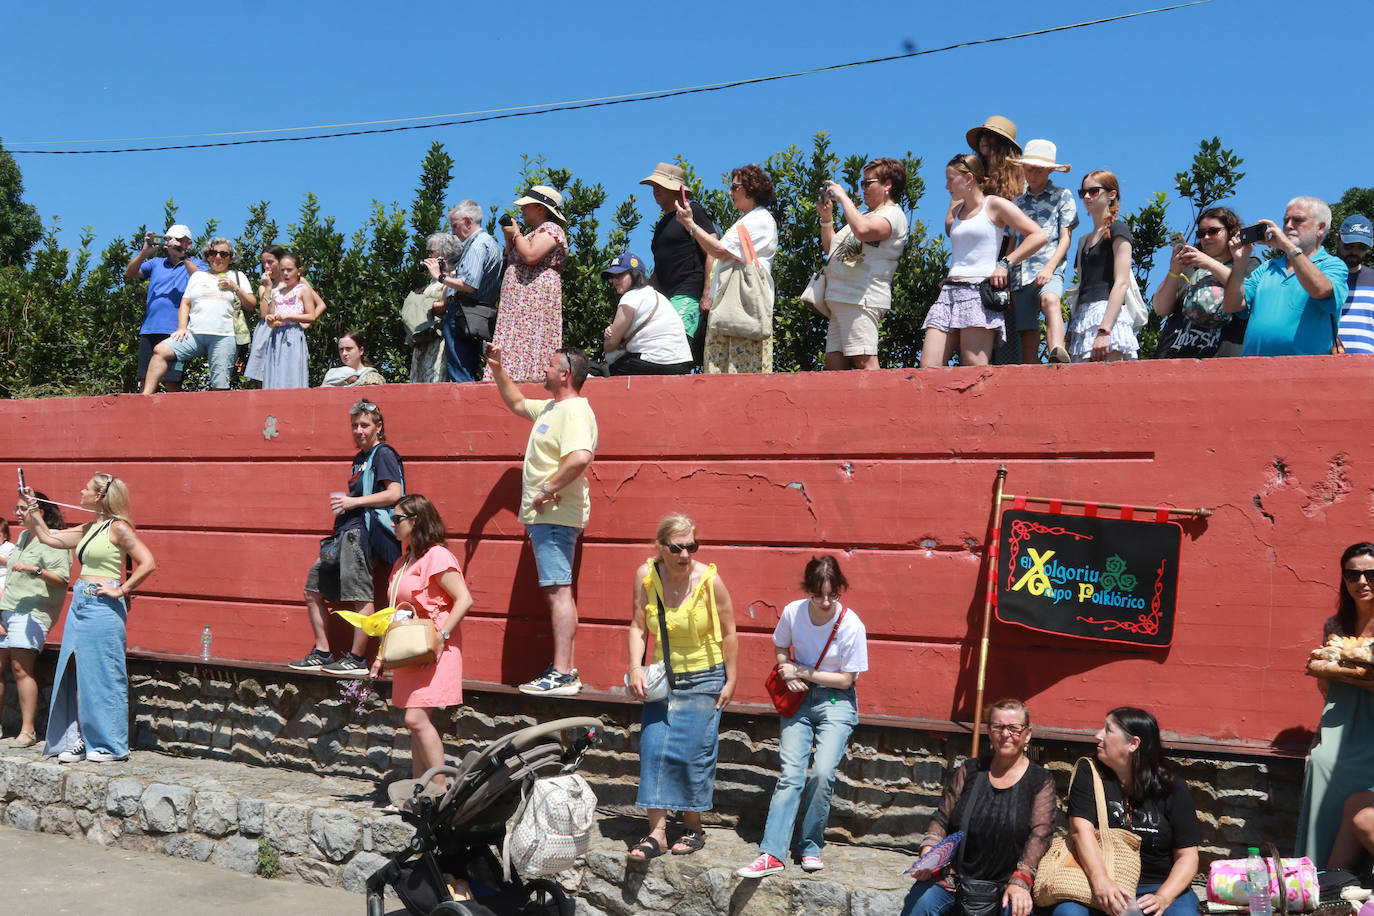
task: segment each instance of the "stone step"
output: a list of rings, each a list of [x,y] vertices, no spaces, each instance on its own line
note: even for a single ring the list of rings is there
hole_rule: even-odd
[[[414,830],[397,815],[382,811],[386,796],[376,781],[140,751],[122,762],[62,764],[40,756],[38,749],[0,748],[0,825],[72,837],[101,846],[137,849],[201,861],[245,873],[259,873],[362,893],[368,876],[407,844]],[[910,880],[899,874],[911,860],[910,853],[832,843],[825,848],[826,870],[809,876],[793,864],[782,874],[759,881],[737,878],[733,870],[755,858],[757,837],[724,827],[708,827],[707,847],[692,856],[665,855],[647,863],[630,860],[626,849],[646,831],[643,819],[613,812],[601,813],[578,898],[579,914],[779,914],[799,912],[859,916],[896,913]]]

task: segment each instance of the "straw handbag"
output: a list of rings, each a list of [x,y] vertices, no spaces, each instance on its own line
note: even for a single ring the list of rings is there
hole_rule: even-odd
[[[1098,829],[1094,831],[1108,876],[1134,899],[1141,869],[1139,850],[1141,841],[1138,835],[1125,828],[1104,827],[1108,820],[1103,784],[1095,766],[1089,758],[1081,757],[1075,765],[1075,776],[1081,764],[1085,764],[1093,777]],[[1041,861],[1034,881],[1033,900],[1037,907],[1047,907],[1063,901],[1075,901],[1090,907],[1094,904],[1091,888],[1086,875],[1074,854],[1072,837],[1056,837]]]
[[[379,654],[385,670],[434,664],[441,650],[440,638],[432,620],[426,617],[414,616],[407,619],[391,622],[382,639]],[[396,607],[408,607],[414,615],[414,608],[405,601]]]

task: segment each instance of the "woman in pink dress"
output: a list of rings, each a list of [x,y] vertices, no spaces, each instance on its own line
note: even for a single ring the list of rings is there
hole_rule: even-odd
[[[503,367],[516,382],[542,380],[549,358],[562,344],[562,272],[569,256],[561,193],[548,186],[536,185],[515,202],[532,231],[523,235],[520,224],[503,218],[502,228],[506,241],[509,264],[502,283],[497,320],[492,343],[501,349]],[[484,372],[484,380],[492,381],[491,372]]]
[[[418,779],[428,768],[445,763],[443,741],[431,719],[430,710],[462,703],[462,655],[456,629],[473,602],[455,555],[446,546],[443,524],[433,504],[423,495],[413,494],[403,497],[392,510],[392,520],[403,551],[393,567],[388,592],[393,608],[411,607],[417,617],[430,619],[440,635],[442,648],[436,664],[396,669],[393,674],[392,703],[405,711],[404,721],[410,732],[413,775]],[[371,668],[374,679],[380,673],[380,656]],[[447,780],[438,776],[433,783],[442,787]]]

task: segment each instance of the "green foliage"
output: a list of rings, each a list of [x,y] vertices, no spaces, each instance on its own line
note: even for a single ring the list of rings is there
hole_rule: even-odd
[[[42,223],[34,207],[22,201],[23,186],[20,171],[12,155],[0,145],[0,265],[22,266],[27,262],[30,250],[43,235]]]
[[[1348,216],[1358,213],[1367,217],[1374,218],[1374,188],[1350,187],[1339,200],[1331,205],[1332,215],[1330,230],[1324,244],[1330,253],[1335,254],[1339,238],[1339,227]],[[1374,249],[1364,259],[1364,264],[1374,266]]]
[[[265,837],[258,840],[256,874],[269,879],[276,877],[280,872],[280,857],[278,852]]]
[[[1245,160],[1234,155],[1234,151],[1221,148],[1219,136],[1200,142],[1189,171],[1176,173],[1175,185],[1180,197],[1189,201],[1192,207],[1189,230],[1205,210],[1233,196],[1237,185],[1246,175],[1238,169]]]

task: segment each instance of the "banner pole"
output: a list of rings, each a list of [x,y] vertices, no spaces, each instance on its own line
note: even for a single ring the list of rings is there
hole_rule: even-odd
[[[1143,514],[1154,514],[1163,511],[1171,515],[1205,518],[1212,516],[1211,510],[1206,508],[1189,509],[1154,506],[1130,506],[1135,512]],[[1090,504],[1084,500],[1063,499],[1035,496],[1018,496],[1014,494],[1001,494],[998,502],[1013,500],[1018,498],[1028,503],[1046,503],[1059,502],[1062,506],[1077,507],[1085,507]],[[1093,504],[1099,509],[1117,511],[1129,508],[1121,504],[1099,502]]]
[[[997,577],[997,566],[1000,537],[1000,520],[1004,486],[1008,471],[1004,464],[998,468],[994,500],[992,505],[991,538],[987,554],[988,566],[976,688],[975,712],[971,756],[977,758],[979,750],[979,745],[991,616]]]

